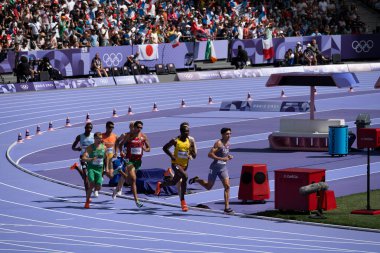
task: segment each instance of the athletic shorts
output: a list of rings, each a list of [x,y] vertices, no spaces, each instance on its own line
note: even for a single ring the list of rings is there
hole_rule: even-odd
[[[110,152],[111,153],[106,153],[107,160],[108,159],[112,159],[114,155],[114,153]]]
[[[208,177],[208,182],[214,184],[216,180],[217,176],[222,181],[225,179],[229,178],[227,166],[226,165],[216,164],[215,164],[214,163],[210,165]]]
[[[90,183],[94,183],[96,185],[102,185],[103,179],[103,173],[102,169],[97,169],[89,168],[87,171],[87,173],[88,179]]]
[[[136,170],[137,170],[141,168],[142,161],[140,160],[136,160],[138,161],[128,161],[126,165],[128,167],[129,165],[133,165],[135,169]]]

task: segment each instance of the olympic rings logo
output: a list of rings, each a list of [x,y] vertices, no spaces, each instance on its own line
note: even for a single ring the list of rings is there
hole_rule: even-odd
[[[116,53],[118,54],[113,53],[109,54],[107,53],[103,55],[103,60],[108,67],[114,66],[118,66],[121,62],[123,59],[123,57],[121,53]]]
[[[352,43],[352,47],[356,52],[357,53],[363,53],[361,52],[367,53],[373,48],[374,44],[375,43],[371,40],[365,41],[366,40],[362,40],[360,41],[353,41]]]
[[[193,74],[189,73],[187,73],[183,75],[185,79],[189,80],[193,79]]]
[[[29,86],[26,84],[22,84],[24,85],[20,85],[21,89],[24,90],[28,90]]]

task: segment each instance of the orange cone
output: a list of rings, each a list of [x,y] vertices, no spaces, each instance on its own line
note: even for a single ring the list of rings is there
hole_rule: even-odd
[[[86,123],[90,123],[91,121],[89,113],[87,113],[86,118]]]
[[[354,91],[353,87],[350,87],[349,90],[349,92],[354,92]]]
[[[25,135],[25,139],[29,139],[28,140],[32,139],[30,135],[29,129],[26,129]]]
[[[115,107],[113,110],[112,117],[117,118],[118,117]]]
[[[250,93],[251,92],[248,92],[247,97],[247,101],[252,101],[253,99]]]
[[[186,107],[186,105],[184,99],[182,99],[181,104],[180,108],[181,107],[182,108]]]
[[[37,125],[36,131],[36,135],[41,135],[42,133],[40,127],[40,125]]]
[[[22,135],[20,132],[18,135],[17,143],[23,143]]]
[[[54,123],[50,122],[49,123],[48,131],[54,131],[53,124]]]
[[[282,88],[281,94],[281,98],[282,98],[286,97],[284,90]]]
[[[73,125],[71,125],[69,117],[67,117],[66,120],[65,127],[70,127]]]
[[[153,106],[153,107],[152,111],[155,112],[159,111],[158,110],[158,108],[156,102],[155,102]]]
[[[131,106],[129,106],[128,111],[128,115],[133,115],[132,109]]]
[[[208,104],[213,104],[213,101],[211,96],[209,96],[208,100]]]

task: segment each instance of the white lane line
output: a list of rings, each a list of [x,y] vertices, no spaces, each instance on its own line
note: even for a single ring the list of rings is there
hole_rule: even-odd
[[[39,244],[41,243],[42,244],[60,245],[67,245],[74,246],[72,245],[79,246],[88,246],[87,244],[81,243],[82,244],[61,243],[45,241],[32,241],[16,240],[0,240],[0,242],[9,242],[22,243]]]
[[[238,225],[232,225],[224,223],[209,222],[196,220],[180,217],[166,216],[150,214],[156,217],[164,219],[171,219],[188,222],[197,223],[205,225],[220,226],[220,227],[241,229],[249,231],[254,231],[269,232],[277,234],[282,234],[300,236],[308,237],[313,238],[322,238],[332,240],[332,239],[339,240],[344,240],[348,242],[358,242],[373,243],[374,241],[363,240],[349,239],[340,237],[336,237],[313,234],[309,234],[294,232],[282,231],[260,228],[254,227],[250,227]],[[16,202],[0,199],[0,201],[11,204],[54,213],[62,214],[66,214],[70,216],[91,219],[102,221],[111,222],[134,226],[162,230],[171,231],[174,233],[180,232],[187,233],[194,233],[206,235],[211,235],[220,236],[228,238],[230,236],[222,235],[217,235],[208,233],[179,229],[168,228],[161,226],[157,226],[147,225],[139,223],[128,222],[124,220],[118,220],[106,219],[95,217],[91,217],[87,215],[76,214],[71,212],[66,212],[58,210],[48,209]],[[61,199],[54,196],[49,195],[32,191],[17,187],[1,182],[0,181],[0,185],[2,185],[14,189],[36,195],[50,198]],[[40,223],[44,224],[55,225],[65,227],[72,227],[67,225],[55,224],[50,222],[38,221]],[[30,222],[38,222],[31,219],[20,217],[15,218],[23,220]],[[9,217],[15,217],[8,215],[4,214],[0,214],[0,216]],[[85,228],[80,228],[86,230]],[[103,230],[98,230],[101,232]]]
[[[46,238],[51,238],[53,239],[67,241],[84,243],[88,247],[103,247],[108,249],[111,248],[121,248],[134,250],[139,251],[159,252],[161,251],[153,250],[145,250],[140,248],[115,245],[103,243],[99,243],[91,241],[86,241],[74,239],[66,238],[59,236],[51,236],[43,234],[40,234],[28,232],[17,230],[4,229],[4,230],[15,231],[20,234],[23,234],[35,236]],[[64,253],[68,253],[70,251],[63,251],[51,250],[47,252],[55,252],[60,253],[60,252]],[[15,216],[11,218],[16,218],[20,219],[22,217],[15,217]],[[77,227],[69,227],[72,229],[76,228],[77,229],[79,228]],[[90,229],[84,229],[89,232],[90,232]],[[41,221],[34,220],[34,221],[39,222]],[[33,248],[34,247],[29,246],[29,247]],[[24,246],[27,247],[28,247],[28,246]]]
[[[373,252],[363,250],[357,251],[352,250],[333,247],[320,246],[314,245],[310,245],[298,243],[293,243],[283,242],[261,239],[242,237],[229,236],[214,234],[204,233],[204,236],[214,236],[227,238],[231,239],[246,240],[266,243],[286,245],[292,246],[287,248],[298,249],[298,247],[306,247],[310,250],[345,252],[356,252],[371,253]],[[222,249],[235,250],[245,252],[252,252],[269,253],[268,251],[264,251],[258,250],[248,249],[229,247],[222,245],[212,244],[201,242],[197,242],[193,241],[189,242],[178,241],[156,238],[136,236],[129,234],[125,236],[131,237],[135,237],[151,241],[155,239],[160,241],[164,241],[172,243],[194,245],[202,247],[220,248]],[[60,236],[57,237],[37,234],[21,231],[17,231],[20,233],[35,235],[39,235],[43,237],[80,242],[86,242],[81,240],[75,239],[64,238]],[[101,232],[111,234],[115,234],[111,232],[99,231],[95,229],[89,229],[78,227],[62,225],[63,226],[87,231],[91,230],[93,232]],[[8,215],[0,214],[0,216],[4,216],[17,219],[25,219],[25,218],[13,216]],[[157,249],[147,248],[143,249],[139,248],[140,250],[147,251],[153,251],[157,252]],[[105,247],[109,244],[100,243],[96,243],[96,247],[101,246]],[[126,248],[132,248],[118,245],[112,245],[113,247]],[[32,219],[31,221],[46,223],[46,222]],[[27,205],[21,205],[23,206],[32,207]],[[37,207],[31,206],[35,209]],[[119,237],[123,235],[118,234]],[[284,246],[278,248],[285,248]],[[88,218],[94,218],[93,216]],[[267,247],[273,247],[271,245]]]
[[[261,251],[249,249],[250,250],[229,247],[209,245],[203,243],[199,243],[179,241],[160,238],[149,237],[145,236],[137,236],[129,234],[127,235],[121,235],[120,233],[116,233],[105,231],[98,230],[93,228],[75,227],[76,226],[60,225],[66,227],[73,229],[82,230],[88,232],[97,232],[101,233],[117,235],[119,237],[130,238],[128,237],[144,239],[147,241],[158,241],[162,242],[164,241],[168,243],[189,245],[190,247],[195,245],[200,247],[213,248],[218,248],[230,250],[236,250],[244,252],[270,253],[267,251]],[[76,239],[72,239],[59,236],[58,237],[32,233],[22,231],[12,230],[8,231],[18,231],[16,232],[37,236],[51,238],[70,241],[77,242],[82,242],[87,243],[92,246],[103,247],[107,247],[111,248],[113,247],[129,249],[139,251],[162,252],[158,249],[140,248],[132,247],[102,243],[89,242],[81,240]],[[86,218],[105,221],[111,222],[124,223],[131,224],[124,221],[116,221],[109,219],[103,219],[95,217],[91,217],[77,214],[68,213],[60,211],[54,210],[50,210],[33,206],[23,204],[14,202],[7,201],[0,199],[0,201],[31,208],[36,208],[41,210],[50,211]],[[51,222],[47,222],[39,220],[29,219],[21,217],[13,216],[4,214],[0,214],[0,216],[16,219],[26,220],[35,222],[52,224]],[[204,235],[211,236],[224,237],[228,237],[233,239],[233,237],[219,235],[215,234],[203,233]],[[156,227],[154,229],[166,229],[168,228]],[[144,225],[138,224],[134,224],[138,226],[142,226]]]
[[[1,242],[0,240],[0,244],[8,245],[12,246],[16,246],[21,248],[25,248],[29,250],[29,252],[31,252],[30,250],[44,250],[42,251],[34,251],[37,252],[45,252],[62,253],[74,253],[71,251],[65,251],[57,250],[46,248],[37,247],[29,246],[15,243],[5,242]],[[15,231],[17,230],[12,230],[4,229],[0,228],[1,230],[10,231]]]

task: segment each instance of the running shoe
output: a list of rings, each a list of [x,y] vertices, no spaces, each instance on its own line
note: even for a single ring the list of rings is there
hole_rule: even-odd
[[[96,199],[99,195],[99,193],[96,189],[94,192],[94,196]]]
[[[224,213],[227,214],[231,215],[235,213],[234,212],[231,208],[226,208],[228,209],[224,209]]]
[[[196,182],[197,179],[198,181],[199,177],[197,176],[195,177],[190,179],[189,182],[190,185]]]
[[[119,192],[116,188],[113,190],[112,199],[116,199],[116,196],[121,196],[122,194],[122,190],[119,190]]]
[[[143,203],[142,203],[139,201],[134,202],[136,203],[136,205],[138,208],[142,208],[143,207]]]
[[[70,168],[70,170],[75,170],[73,169],[79,168],[79,166],[77,162],[75,162]]]
[[[187,212],[188,211],[188,207],[184,199],[183,201],[182,199],[181,203],[181,207],[183,212]]]
[[[90,207],[90,201],[86,201],[84,207],[85,209],[89,209]]]
[[[161,182],[157,182],[155,193],[155,195],[159,196],[161,191],[161,185],[162,183]]]

